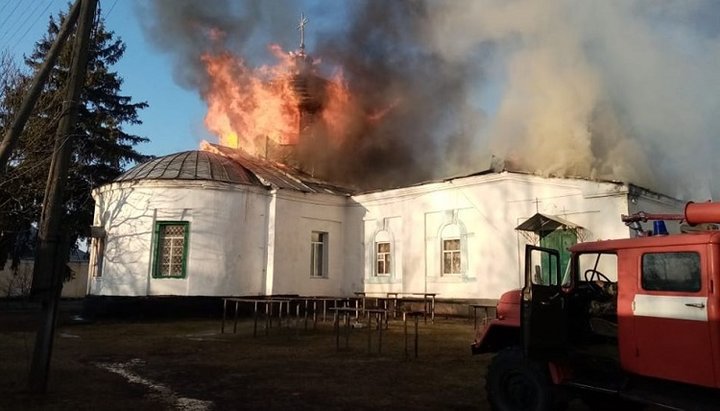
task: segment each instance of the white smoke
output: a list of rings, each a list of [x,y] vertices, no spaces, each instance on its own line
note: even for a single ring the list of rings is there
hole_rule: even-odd
[[[197,57],[209,47],[204,30],[217,26],[227,33],[226,47],[245,57],[254,55],[272,40],[293,48],[296,38],[294,19],[304,10],[312,20],[308,30],[310,53],[344,70],[362,105],[370,110],[400,102],[378,128],[356,130],[357,137],[337,155],[334,176],[344,175],[382,187],[486,167],[479,161],[490,153],[503,157],[515,168],[546,175],[586,177],[630,182],[674,196],[701,200],[720,195],[720,187],[713,178],[720,170],[715,161],[720,143],[720,2],[713,0],[590,0],[356,1],[193,1],[156,0],[143,19],[150,41],[177,57],[176,73],[184,86],[203,88],[205,74]]]
[[[463,59],[478,49],[491,45],[503,68],[500,78],[487,81],[503,81],[496,115],[492,117],[486,133],[490,136],[492,150],[529,171],[545,174],[579,176],[629,181],[672,195],[705,199],[720,192],[712,177],[719,171],[714,158],[720,153],[720,45],[718,41],[720,4],[713,2],[656,1],[486,0],[485,1],[434,3],[428,30],[429,42],[449,60]]]

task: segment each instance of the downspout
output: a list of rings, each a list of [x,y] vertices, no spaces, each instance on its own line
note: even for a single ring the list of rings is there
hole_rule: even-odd
[[[523,248],[519,231],[515,230],[516,233],[517,249],[518,284],[519,288],[524,287],[525,278],[524,272],[524,268],[522,260],[523,252]],[[525,219],[520,217],[517,217],[515,227],[519,226]]]
[[[144,296],[149,296],[150,285],[152,278],[153,267],[155,255],[155,250],[156,246],[155,242],[158,241],[155,235],[156,230],[157,212],[157,208],[154,208],[153,211],[151,225],[151,242],[150,253],[148,261],[148,269],[146,277],[146,287],[145,291]]]
[[[275,237],[277,197],[277,189],[270,190],[270,200],[268,204],[267,217],[267,228],[266,259],[265,280],[264,295],[273,295],[274,271]]]
[[[93,268],[97,259],[97,243],[98,239],[94,238],[91,238],[90,249],[90,254],[88,262],[88,266],[86,282],[85,287],[85,296],[90,295],[93,289],[92,284],[92,279],[97,277],[97,268]]]
[[[423,218],[423,234],[425,241],[424,246],[426,251],[424,253],[425,265],[424,263],[425,268],[424,283],[424,293],[428,293],[428,280],[427,282],[428,274],[428,261],[429,257],[427,254],[427,241],[428,243],[427,236],[427,213],[424,213]],[[434,247],[431,248],[431,252],[435,252]]]
[[[93,279],[97,279],[98,270],[97,268],[93,268],[96,263],[98,256],[98,239],[91,236],[90,250],[90,254],[88,262],[88,266],[85,290],[85,296],[90,295],[93,289]],[[95,202],[93,218],[93,225],[95,226],[99,225],[99,210],[101,201],[98,200],[99,195],[96,188],[90,193]]]

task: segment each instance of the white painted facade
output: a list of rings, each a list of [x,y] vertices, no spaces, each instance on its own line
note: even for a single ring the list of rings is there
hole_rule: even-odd
[[[289,294],[325,296],[351,295],[354,291],[362,290],[361,275],[361,249],[351,242],[352,235],[357,234],[361,225],[359,218],[353,218],[353,209],[349,207],[349,197],[329,194],[304,193],[287,190],[278,190],[273,193],[274,203],[274,223],[268,226],[268,230],[274,237],[274,250],[270,255],[268,263],[268,277],[273,279],[267,282],[266,294]],[[310,277],[311,263],[310,259],[311,236],[312,232],[326,233],[328,237],[326,260],[327,268],[323,277]]]
[[[364,217],[364,276],[366,292],[381,294],[388,292],[421,293],[437,293],[439,298],[458,299],[496,299],[505,291],[521,287],[525,244],[537,242],[537,237],[519,232],[514,229],[537,212],[558,216],[583,228],[578,232],[580,241],[630,237],[630,230],[620,221],[620,216],[644,207],[653,212],[677,213],[682,211],[682,202],[654,194],[630,185],[574,179],[550,178],[507,172],[461,178],[442,182],[355,196],[353,200],[366,210]],[[442,240],[450,238],[460,238],[461,273],[442,274]],[[376,243],[387,239],[391,242],[391,275],[382,277],[376,274]]]
[[[508,172],[499,172],[353,196],[307,192],[258,186],[194,180],[143,180],[114,183],[95,190],[96,205],[95,224],[104,228],[104,238],[93,240],[87,293],[95,295],[137,296],[157,295],[222,296],[288,294],[324,296],[352,295],[356,290],[374,293],[398,292],[409,293],[432,292],[442,299],[497,299],[503,292],[520,286],[524,245],[535,239],[514,229],[537,212],[556,215],[581,227],[579,241],[629,237],[630,231],[620,220],[620,216],[644,207],[653,212],[681,212],[681,202],[625,184],[542,177]],[[153,278],[155,224],[164,221],[184,221],[189,223],[186,278]],[[311,276],[311,236],[314,231],[327,237],[323,276]],[[443,239],[459,239],[459,273],[442,274]],[[390,243],[388,275],[377,275],[377,242]]]
[[[145,181],[116,183],[102,187],[94,193],[96,208],[94,225],[103,227],[106,234],[102,253],[98,253],[98,239],[93,240],[90,266],[89,293],[99,295],[140,296],[153,295],[229,295],[262,293],[264,288],[263,279],[264,260],[262,252],[265,242],[267,207],[269,197],[266,191],[255,187],[212,182],[171,180],[167,181],[147,180]],[[155,224],[164,221],[185,221],[189,223],[189,234],[187,252],[187,276],[181,279],[169,278],[152,278]]]
[[[303,193],[287,190],[270,190],[256,186],[192,180],[142,180],[110,184],[95,191],[96,208],[94,225],[104,228],[104,239],[93,239],[88,293],[95,295],[136,296],[163,295],[229,296],[275,294],[299,294],[326,295],[350,294],[362,285],[345,274],[348,264],[357,266],[361,261],[358,253],[345,252],[345,233],[356,231],[346,227],[347,197],[327,194]],[[182,278],[156,278],[152,276],[155,254],[155,227],[158,222],[187,222],[189,232],[186,260],[186,276]],[[310,239],[312,231],[327,232],[329,237],[327,274],[320,278],[310,277]]]

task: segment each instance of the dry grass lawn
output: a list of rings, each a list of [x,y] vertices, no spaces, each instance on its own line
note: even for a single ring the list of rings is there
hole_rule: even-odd
[[[252,336],[253,321],[244,318],[239,324],[237,334],[220,334],[220,320],[187,320],[134,322],[100,321],[90,324],[62,324],[58,327],[48,393],[42,396],[33,396],[24,391],[34,338],[24,321],[7,322],[0,330],[0,409],[45,410],[155,410],[159,409],[268,410],[294,410],[313,409],[336,410],[387,409],[437,410],[486,410],[483,378],[489,357],[471,356],[469,346],[474,334],[470,320],[438,318],[433,325],[420,323],[419,358],[413,358],[410,338],[410,358],[405,357],[402,321],[393,321],[383,335],[382,353],[377,353],[377,333],[372,336],[372,353],[368,352],[368,328],[352,329],[348,348],[337,351],[334,330],[330,322],[318,323],[318,328],[305,330],[303,323],[278,328],[276,323],[267,336],[261,323],[257,337]]]

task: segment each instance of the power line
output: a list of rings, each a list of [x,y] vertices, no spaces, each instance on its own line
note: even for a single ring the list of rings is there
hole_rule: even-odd
[[[35,169],[41,166],[50,161],[55,154],[61,149],[62,149],[69,139],[71,137],[77,136],[74,134],[69,134],[64,137],[60,145],[54,148],[51,156],[49,156],[37,162],[36,164],[32,165],[28,168],[20,169],[13,175],[1,182],[0,183],[0,187],[31,172]],[[49,121],[50,129],[52,129],[54,125],[56,127],[59,120],[67,111],[62,111]],[[57,95],[53,98],[53,102],[54,101],[58,100]]]
[[[7,5],[11,3],[10,1],[5,1],[2,6],[1,8],[0,6],[0,14],[2,14],[2,13],[5,9]]]
[[[115,0],[108,11],[103,15],[103,19],[108,19],[106,18],[110,15],[118,1],[119,0]]]
[[[30,31],[32,28],[36,27],[37,24],[40,18],[46,14],[52,4],[52,0],[50,0],[50,1],[45,8],[36,18],[34,23],[27,28],[27,29],[23,34],[18,40],[16,44],[19,44],[25,37]]]
[[[13,9],[3,21],[0,25],[4,27],[7,21],[15,12],[19,6],[21,2],[19,1],[17,1],[14,8]]]
[[[43,3],[38,2],[33,10],[29,13],[28,13],[26,17],[22,22],[16,29],[11,36],[7,38],[7,43],[11,43],[17,34],[25,27],[27,22],[29,21],[31,17],[35,16],[35,23],[34,23],[28,27],[28,32],[30,28],[32,28],[37,21],[39,15],[36,15],[37,10],[39,10]],[[21,38],[16,41],[14,49],[16,49],[19,43],[22,39],[22,35]],[[45,9],[46,10],[48,9],[51,3],[48,3]]]
[[[13,35],[23,28],[23,24],[26,22],[23,20],[33,13],[32,5],[22,8],[20,14],[9,23],[5,32],[1,38],[0,36],[0,40],[5,39],[9,33],[15,30]],[[41,3],[37,2],[34,6],[38,6]],[[20,1],[17,2],[20,3]]]
[[[17,171],[2,182],[0,182],[0,188],[6,185],[14,180],[18,179],[32,172],[39,167],[44,166],[50,162],[51,158],[50,156],[42,159],[33,164],[26,168]]]

